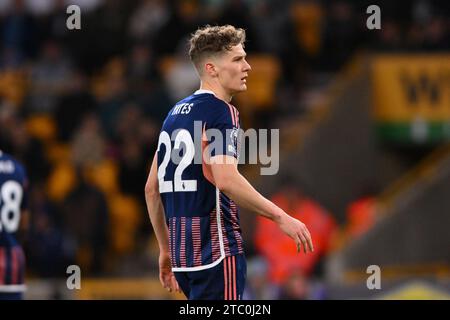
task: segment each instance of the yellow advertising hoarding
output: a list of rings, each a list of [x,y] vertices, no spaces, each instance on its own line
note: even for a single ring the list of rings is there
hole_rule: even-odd
[[[374,58],[372,66],[375,117],[377,122],[406,123],[420,119],[427,122],[446,122],[450,120],[450,54],[425,54],[421,55],[381,55]]]

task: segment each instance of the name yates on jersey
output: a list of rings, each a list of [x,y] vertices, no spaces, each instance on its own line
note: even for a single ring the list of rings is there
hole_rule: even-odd
[[[189,114],[190,110],[191,111],[193,104],[194,103],[183,103],[175,106],[171,114],[171,115],[184,114]]]

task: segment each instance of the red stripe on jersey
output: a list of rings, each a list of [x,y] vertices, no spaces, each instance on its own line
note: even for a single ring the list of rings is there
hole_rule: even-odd
[[[232,122],[235,127],[236,125],[236,120],[234,110],[233,111],[234,107],[232,105],[228,104],[227,104],[229,108],[231,117],[232,118]]]
[[[237,107],[236,109],[233,105],[233,107],[235,114],[236,127],[239,127],[239,113],[237,109]]]
[[[19,275],[19,284],[22,284],[24,281],[26,264],[26,260],[24,252],[22,248],[20,246],[18,249],[19,258],[20,256],[19,263],[20,272]]]
[[[169,219],[169,227],[168,225],[169,231],[169,241],[170,257],[172,261],[173,249],[172,232],[172,221],[173,220]],[[173,265],[173,260],[172,262],[172,267]]]
[[[227,268],[229,276],[229,283],[228,287],[229,291],[229,300],[233,300],[234,299],[233,294],[233,285],[232,287],[233,281],[233,276],[231,262],[231,257],[228,257],[227,260]]]
[[[230,256],[231,254],[229,243],[227,235],[227,230],[225,229],[224,218],[223,220],[223,215],[222,213],[221,225],[222,229],[223,241],[224,245],[225,253],[226,256]]]
[[[227,259],[225,258],[224,262],[223,260],[224,276],[224,300],[228,300],[228,282],[227,265]]]
[[[177,218],[173,217],[171,226],[172,228],[171,232],[172,242],[172,266],[176,266],[176,219]]]
[[[233,283],[233,299],[236,300],[237,300],[236,289],[236,266],[235,256],[232,256],[232,265]]]
[[[218,229],[216,209],[214,209],[210,214],[210,229],[211,237],[212,257],[213,261],[217,260],[221,256],[220,249],[219,237],[218,233]]]
[[[11,247],[11,284],[17,284],[18,282],[18,273],[19,265],[17,247],[13,247],[12,249]]]
[[[180,255],[180,259],[181,267],[186,267],[186,244],[185,246],[186,238],[185,240],[186,234],[186,217],[181,217],[181,236]]]
[[[237,127],[239,127],[239,113],[236,107],[230,104],[228,104],[231,109],[233,121],[233,124]]]
[[[237,207],[235,203],[230,198],[230,207],[232,222],[235,238],[237,243],[238,251],[239,253],[243,253],[243,245],[242,236],[238,230],[239,229],[240,229],[238,221],[237,212]]]
[[[4,248],[0,248],[0,284],[4,284],[5,279],[6,265],[6,257],[5,250]]]
[[[193,252],[194,256],[193,258],[193,262],[194,266],[199,266],[202,264],[201,247],[201,237],[200,218],[198,217],[193,217],[192,220],[192,232]]]
[[[222,235],[225,252],[225,256],[230,256],[231,254],[229,243],[227,235],[227,231],[225,227],[223,210],[220,210],[221,223]],[[219,208],[221,208],[220,196],[219,199]]]

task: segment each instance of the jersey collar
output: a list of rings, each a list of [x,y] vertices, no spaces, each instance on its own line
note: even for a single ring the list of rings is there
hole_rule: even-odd
[[[201,94],[207,94],[205,93],[215,95],[213,91],[210,90],[200,89],[196,91],[195,90],[194,95]]]

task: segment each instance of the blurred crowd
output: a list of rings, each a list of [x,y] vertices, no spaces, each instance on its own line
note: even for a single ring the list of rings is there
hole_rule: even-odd
[[[274,68],[259,68],[266,76],[278,69],[277,77],[259,84],[265,90],[251,92],[239,107],[244,112],[244,126],[271,126],[276,119],[297,112],[298,99],[311,76],[317,73],[332,73],[338,71],[360,47],[386,51],[449,50],[449,24],[445,1],[378,1],[382,11],[382,30],[369,31],[366,27],[368,1],[180,0],[138,0],[130,1],[108,0],[1,0],[0,8],[0,149],[14,155],[24,163],[29,174],[31,223],[25,239],[29,274],[38,277],[64,276],[67,264],[78,263],[86,275],[124,274],[137,271],[126,264],[137,260],[147,269],[152,251],[152,231],[146,211],[143,192],[151,158],[155,151],[159,129],[166,113],[175,102],[198,88],[197,76],[186,55],[188,36],[203,24],[230,24],[247,29],[249,61]],[[289,212],[307,214],[321,241],[316,254],[307,261],[299,261],[296,255],[290,260],[270,248],[274,245],[264,235],[275,230],[259,221],[254,243],[246,243],[258,255],[249,266],[261,271],[268,270],[270,283],[302,283],[307,276],[320,272],[321,257],[327,253],[333,233],[338,227],[332,215],[311,200],[301,200],[293,186],[280,186],[281,193],[272,198]],[[66,7],[77,3],[81,8],[81,30],[68,30]],[[359,213],[353,213],[354,233],[362,232],[372,219],[366,208],[367,217],[358,225]],[[286,285],[279,293],[281,297],[306,297],[306,293]],[[361,199],[355,211],[369,204]],[[287,263],[274,265],[280,259]]]

